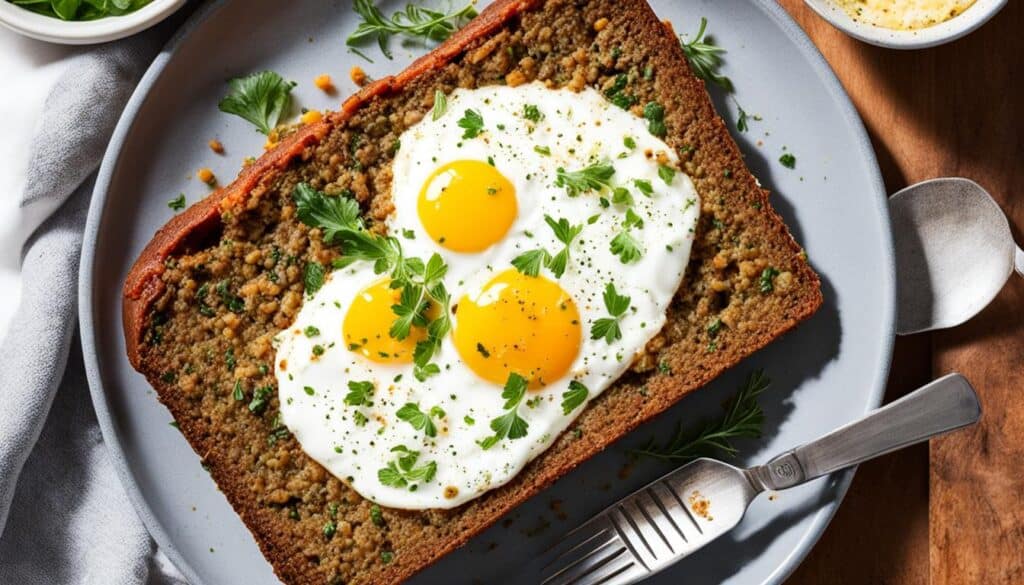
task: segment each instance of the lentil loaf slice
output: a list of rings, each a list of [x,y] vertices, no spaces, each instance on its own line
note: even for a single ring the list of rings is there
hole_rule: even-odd
[[[123,292],[124,327],[130,363],[148,378],[283,582],[298,584],[397,582],[421,570],[602,449],[810,316],[822,303],[819,280],[744,161],[724,122],[715,112],[702,81],[692,74],[674,32],[641,0],[498,0],[454,36],[402,73],[372,83],[320,121],[301,127],[243,170],[236,180],[174,218],[155,235],[128,275]],[[303,268],[309,261],[328,265],[338,252],[323,243],[321,233],[298,222],[291,192],[302,181],[329,194],[349,193],[360,202],[367,222],[377,230],[390,212],[391,161],[400,134],[432,107],[434,90],[541,81],[552,87],[610,89],[623,74],[634,114],[653,102],[664,108],[665,142],[676,150],[702,199],[702,212],[687,274],[669,309],[667,324],[630,371],[588,406],[568,431],[511,482],[453,510],[405,511],[375,507],[308,457],[279,421],[271,338],[293,321],[304,299]]]

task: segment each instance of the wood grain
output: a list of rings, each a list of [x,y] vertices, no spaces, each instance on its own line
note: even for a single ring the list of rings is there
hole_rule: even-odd
[[[1024,281],[1015,277],[993,304],[970,323],[949,331],[898,340],[886,400],[891,400],[936,376],[955,369],[965,374],[979,388],[985,413],[980,426],[933,442],[930,450],[924,446],[900,452],[862,466],[832,525],[789,583],[936,585],[971,583],[1024,583],[1024,385],[1016,380],[1024,371]],[[890,193],[916,181],[942,176],[965,176],[987,188],[1009,215],[1015,237],[1021,242],[1024,213],[1021,130],[1024,123],[1021,75],[1024,52],[1024,2],[1011,2],[996,18],[968,37],[939,48],[902,52],[873,47],[847,37],[811,12],[801,0],[780,0],[828,59],[862,115],[871,137]]]

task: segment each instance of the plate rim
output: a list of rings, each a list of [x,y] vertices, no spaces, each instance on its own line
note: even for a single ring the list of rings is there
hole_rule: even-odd
[[[81,251],[78,290],[80,337],[89,390],[100,429],[110,457],[128,497],[148,532],[160,549],[192,585],[206,585],[175,545],[167,530],[156,517],[142,493],[123,449],[104,390],[97,349],[97,333],[94,316],[93,274],[96,262],[96,245],[102,218],[107,207],[110,187],[125,142],[150,91],[174,57],[179,46],[210,16],[232,0],[209,0],[196,9],[161,49],[140,80],[123,110],[108,143],[97,176],[88,210]],[[876,210],[886,226],[891,226],[887,202],[888,196],[874,150],[862,119],[835,73],[818,48],[782,6],[772,0],[756,0],[755,6],[767,14],[803,55],[844,117],[855,136],[855,146],[868,164]],[[761,585],[779,585],[794,572],[823,534],[845,497],[857,469],[853,468],[835,475],[836,498],[816,511],[809,529],[792,550],[766,578]],[[881,316],[884,330],[890,333],[881,340],[881,361],[868,394],[869,411],[881,405],[891,364],[895,333],[896,278],[894,246],[890,230],[884,229],[881,234],[886,263],[883,269],[889,294]]]

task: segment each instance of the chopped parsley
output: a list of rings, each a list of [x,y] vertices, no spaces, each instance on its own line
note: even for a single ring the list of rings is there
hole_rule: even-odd
[[[567,415],[580,406],[588,399],[589,392],[586,386],[576,380],[572,380],[569,384],[568,390],[562,395],[563,399],[561,403],[563,414]]]
[[[567,171],[563,168],[559,167],[556,172],[556,179],[555,186],[564,187],[570,197],[575,197],[581,194],[594,190],[600,191],[606,188],[611,188],[610,180],[615,171],[613,166],[608,163],[595,163],[576,171]]]
[[[432,418],[444,418],[445,413],[441,408],[436,406],[431,408],[429,412],[425,413],[421,411],[418,404],[410,402],[401,407],[397,412],[396,415],[399,420],[407,422],[416,430],[422,430],[427,437],[436,437],[437,430]]]
[[[272,386],[263,386],[254,389],[252,398],[248,406],[250,412],[257,414],[261,414],[265,409],[269,402],[271,396],[274,390]]]
[[[300,221],[309,226],[321,229],[325,243],[333,243],[338,236],[339,232],[361,224],[359,204],[352,198],[343,195],[335,196],[329,196],[314,189],[306,183],[299,183],[293,192],[293,198],[296,204],[297,215]]]
[[[641,245],[631,234],[628,225],[624,230],[619,232],[610,242],[610,250],[614,255],[618,256],[624,265],[637,260],[644,254]]]
[[[369,381],[349,381],[347,385],[349,390],[344,399],[345,404],[351,406],[372,405],[371,399],[375,389],[373,382]]]
[[[524,106],[524,118],[535,123],[539,122],[544,116],[540,111],[536,105],[528,104]]]
[[[370,518],[374,525],[379,526],[384,526],[384,521],[381,508],[378,504],[373,504],[370,509]]]
[[[169,208],[176,212],[185,209],[186,205],[186,201],[184,193],[180,193],[177,197],[168,201],[167,204]]]
[[[591,330],[591,339],[596,340],[603,338],[609,344],[622,337],[620,321],[629,307],[631,300],[629,296],[618,294],[613,283],[608,283],[603,296],[604,303],[610,317],[601,318],[594,321]]]
[[[759,289],[761,293],[765,294],[773,292],[774,288],[774,279],[779,273],[779,271],[773,267],[766,267],[762,272],[759,278]]]
[[[501,441],[507,438],[513,440],[525,437],[528,433],[528,422],[518,415],[518,409],[524,398],[527,387],[526,379],[515,373],[511,373],[505,385],[501,396],[505,401],[503,409],[507,412],[491,421],[490,427],[494,434],[482,440],[476,441],[484,450],[488,450]]]
[[[779,161],[783,166],[790,169],[794,169],[796,165],[796,157],[791,153],[785,153],[780,156]]]
[[[551,152],[550,148],[546,146],[536,145],[533,150],[539,154],[546,156],[550,156]]]
[[[316,326],[310,325],[305,328],[304,332],[305,336],[310,338],[316,336],[320,335],[320,331]]]
[[[583,224],[571,225],[564,217],[556,221],[548,215],[544,216],[545,221],[552,230],[557,238],[564,246],[558,253],[552,256],[548,251],[542,248],[525,252],[512,259],[512,265],[520,272],[528,276],[537,276],[542,266],[546,266],[557,278],[561,278],[565,271],[570,260],[570,246],[572,242],[581,232],[583,228]]]
[[[477,137],[484,130],[484,122],[480,113],[472,109],[468,109],[464,111],[464,116],[458,120],[457,125],[465,130],[462,136],[463,139],[469,139]]]
[[[396,454],[396,458],[388,463],[386,467],[378,470],[378,479],[381,484],[390,487],[415,489],[415,482],[430,482],[436,474],[436,462],[432,461],[416,467],[420,455],[420,451],[413,451],[402,445],[391,448],[391,452]]]
[[[296,86],[295,82],[286,81],[277,73],[270,71],[264,71],[229,80],[230,93],[219,102],[219,109],[223,112],[239,116],[253,124],[262,134],[269,134],[277,124],[280,117],[289,104],[291,90]]]
[[[671,167],[663,164],[658,166],[658,175],[667,185],[671,185],[677,171]]]
[[[665,112],[664,108],[661,104],[652,101],[645,105],[643,112],[644,119],[648,121],[648,129],[651,134],[658,137],[664,137],[667,133],[667,128],[664,122],[664,118]]]

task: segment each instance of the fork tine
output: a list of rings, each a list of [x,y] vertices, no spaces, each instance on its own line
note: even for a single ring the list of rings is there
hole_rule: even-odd
[[[588,552],[563,568],[543,582],[543,585],[574,585],[592,582],[584,579],[600,570],[609,564],[615,567],[621,567],[620,559],[624,557],[627,561],[632,558],[626,546],[617,538],[611,538],[598,547]]]
[[[636,582],[641,577],[647,574],[646,570],[641,568],[637,561],[628,551],[619,555],[610,561],[598,567],[593,571],[572,585],[625,585]]]

